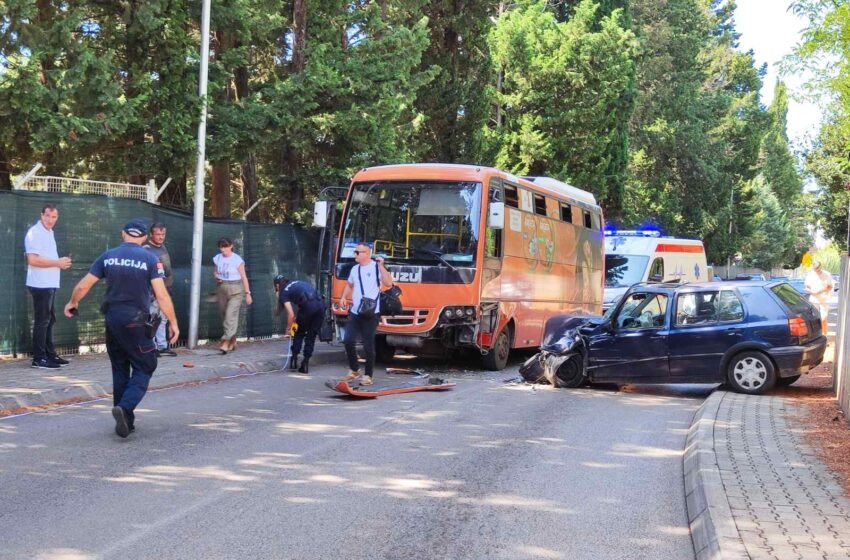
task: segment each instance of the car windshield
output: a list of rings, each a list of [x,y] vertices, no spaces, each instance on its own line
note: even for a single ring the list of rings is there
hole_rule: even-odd
[[[355,246],[362,241],[373,245],[374,252],[405,263],[418,261],[437,266],[473,264],[478,241],[481,201],[481,182],[384,182],[355,183],[349,200],[339,257],[341,261],[353,259]]]
[[[649,260],[648,256],[609,254],[605,257],[606,274],[605,279],[605,287],[627,287],[642,281]]]

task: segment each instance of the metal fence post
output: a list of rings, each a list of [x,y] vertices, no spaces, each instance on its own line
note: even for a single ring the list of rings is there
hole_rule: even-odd
[[[39,169],[41,169],[42,165],[41,163],[36,163],[31,170],[22,177],[13,185],[13,189],[15,190],[23,188],[27,181],[32,178]]]
[[[850,413],[850,368],[848,368],[847,351],[850,340],[850,329],[848,329],[848,309],[850,309],[850,259],[847,252],[841,252],[841,268],[837,329],[833,373],[833,383],[838,403],[846,418]]]

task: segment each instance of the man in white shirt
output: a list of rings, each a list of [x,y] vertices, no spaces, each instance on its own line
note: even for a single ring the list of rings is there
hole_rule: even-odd
[[[833,280],[831,275],[822,269],[822,264],[818,261],[813,261],[812,265],[812,269],[807,275],[805,281],[805,289],[810,295],[810,302],[818,308],[821,316],[822,331],[823,335],[827,335],[829,304],[829,298],[833,289]]]
[[[28,266],[26,284],[32,296],[34,311],[34,319],[32,337],[33,368],[56,369],[70,363],[57,355],[53,341],[53,326],[55,322],[55,294],[60,285],[60,270],[66,270],[73,265],[70,257],[59,258],[53,230],[59,215],[57,207],[53,204],[47,202],[42,208],[40,220],[29,229],[25,237],[25,252]]]
[[[384,265],[384,258],[378,257],[373,261],[371,257],[371,248],[363,242],[354,249],[355,264],[351,271],[339,303],[344,309],[351,297],[352,304],[349,313],[349,318],[345,328],[344,343],[349,364],[350,372],[343,380],[352,381],[360,379],[359,363],[356,351],[356,343],[358,338],[362,339],[365,355],[365,377],[359,384],[370,386],[373,382],[373,370],[375,358],[375,336],[380,314],[380,288],[390,288],[393,284],[392,277]],[[368,314],[362,313],[361,303],[365,297],[375,301],[374,311]]]

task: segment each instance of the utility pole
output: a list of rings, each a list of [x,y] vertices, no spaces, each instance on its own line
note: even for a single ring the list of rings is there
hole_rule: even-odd
[[[732,246],[731,244],[732,238],[733,223],[734,209],[734,183],[730,190],[730,214],[728,230],[728,237],[730,245],[730,251]],[[732,258],[731,253],[727,256],[727,264],[726,279],[729,280],[730,278],[731,266],[731,262]]]
[[[209,49],[210,9],[211,0],[203,0],[202,9],[199,90],[199,96],[201,100],[201,113],[198,128],[198,144],[194,192],[193,235],[191,279],[190,290],[190,310],[188,340],[188,348],[196,348],[198,341],[201,282],[201,266],[203,243],[203,225],[205,188],[204,184],[205,166],[205,144],[207,113],[207,92]]]

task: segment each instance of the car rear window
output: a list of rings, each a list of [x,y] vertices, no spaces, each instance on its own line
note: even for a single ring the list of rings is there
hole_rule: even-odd
[[[793,313],[801,313],[808,308],[808,304],[803,296],[790,285],[786,283],[782,283],[770,288],[788,307]]]

